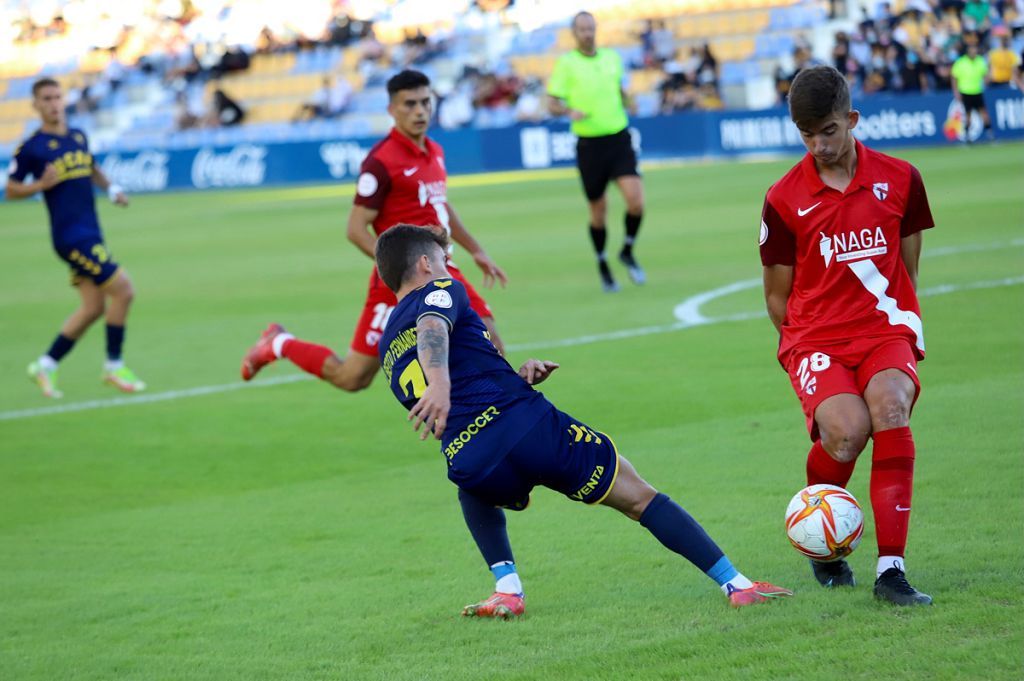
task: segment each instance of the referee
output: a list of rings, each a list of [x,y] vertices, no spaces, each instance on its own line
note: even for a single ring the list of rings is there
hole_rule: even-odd
[[[635,260],[632,250],[643,217],[643,188],[629,131],[626,109],[627,96],[622,87],[624,72],[620,55],[615,51],[595,47],[596,21],[590,12],[580,12],[572,19],[571,28],[578,48],[560,57],[548,83],[548,109],[556,116],[570,116],[572,132],[577,136],[577,163],[590,212],[589,232],[596,253],[604,292],[614,292],[620,290],[605,258],[607,202],[605,194],[609,181],[615,180],[626,202],[625,241],[618,258],[627,268],[631,280],[638,285],[646,281],[645,273]]]
[[[966,142],[971,142],[970,131],[972,120],[972,112],[977,112],[981,117],[986,137],[990,140],[994,138],[989,114],[984,99],[984,90],[989,78],[989,66],[987,60],[979,52],[978,37],[974,35],[973,39],[965,39],[966,52],[955,61],[951,70],[954,98],[962,103],[965,113],[964,129]]]

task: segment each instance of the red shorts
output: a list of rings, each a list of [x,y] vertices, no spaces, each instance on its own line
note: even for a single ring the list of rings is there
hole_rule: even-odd
[[[803,344],[794,348],[789,354],[785,366],[805,414],[812,441],[817,441],[819,435],[814,416],[816,410],[821,403],[832,396],[845,393],[862,395],[872,377],[885,369],[899,369],[911,378],[915,385],[916,390],[914,402],[920,393],[921,386],[917,373],[917,358],[910,342],[902,338],[866,338],[851,340],[841,345],[825,345]]]
[[[375,267],[370,277],[367,295],[363,310],[359,319],[349,348],[355,352],[376,357],[378,353],[378,345],[389,317],[397,303],[396,295],[384,284]],[[464,285],[473,310],[482,317],[492,317],[493,315],[487,303],[464,277],[457,267],[448,262],[447,268],[452,278]]]

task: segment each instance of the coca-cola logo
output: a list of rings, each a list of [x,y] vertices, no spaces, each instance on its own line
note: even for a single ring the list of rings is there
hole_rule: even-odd
[[[129,192],[157,192],[165,190],[168,186],[168,168],[169,154],[159,151],[148,151],[140,153],[133,157],[122,158],[118,153],[106,157],[101,166],[104,173],[114,184],[120,185]]]
[[[336,179],[358,175],[363,161],[370,151],[353,142],[333,142],[322,144],[319,149],[320,157],[327,166],[331,176]]]
[[[267,147],[256,145],[240,145],[224,153],[218,153],[212,149],[204,148],[199,151],[193,161],[191,175],[193,185],[197,188],[255,186],[261,185],[264,181],[266,170],[265,158],[267,154]]]

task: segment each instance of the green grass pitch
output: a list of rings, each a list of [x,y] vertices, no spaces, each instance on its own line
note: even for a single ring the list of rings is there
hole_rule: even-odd
[[[437,445],[418,442],[379,377],[370,390],[355,396],[306,380],[119,406],[99,380],[103,327],[95,327],[61,366],[62,405],[101,401],[94,409],[33,415],[24,411],[49,406],[23,374],[77,302],[49,245],[44,207],[36,202],[0,205],[0,674],[6,680],[551,679],[1020,679],[1024,665],[1024,620],[1022,616],[1024,384],[1024,169],[1021,145],[905,151],[924,175],[938,228],[926,233],[920,284],[929,358],[920,366],[924,389],[913,420],[918,459],[908,564],[913,583],[936,598],[930,609],[896,610],[871,598],[875,548],[870,512],[864,541],[851,560],[862,584],[850,591],[826,593],[785,539],[781,517],[791,495],[802,486],[807,439],[797,401],[774,358],[775,333],[762,316],[671,331],[674,306],[696,294],[760,276],[756,231],[764,191],[793,161],[655,167],[646,172],[647,215],[637,252],[651,279],[643,289],[628,284],[615,296],[600,294],[578,182],[572,171],[452,181],[451,202],[511,278],[509,288],[488,293],[514,364],[534,355],[563,363],[544,391],[563,409],[612,435],[643,476],[691,510],[747,575],[793,587],[798,595],[789,601],[733,612],[713,583],[613,510],[586,508],[539,489],[528,512],[510,515],[509,528],[528,595],[528,616],[512,623],[462,620],[460,607],[488,594],[493,582],[464,527]],[[269,320],[344,351],[362,301],[370,265],[343,237],[351,187],[137,196],[127,211],[99,202],[109,246],[133,277],[138,295],[127,333],[127,360],[156,394],[237,383],[240,357]],[[758,288],[749,288],[709,301],[700,311],[710,319],[763,310]],[[612,199],[611,250],[621,244],[621,201]],[[867,458],[850,483],[854,494],[867,503]],[[284,363],[267,368],[260,380],[299,375]],[[593,343],[562,342],[597,335]]]

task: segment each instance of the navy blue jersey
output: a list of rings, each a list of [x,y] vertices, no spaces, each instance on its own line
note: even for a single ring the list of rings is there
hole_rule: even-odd
[[[472,308],[464,286],[456,280],[446,278],[436,280],[412,292],[400,301],[390,316],[379,346],[379,357],[384,374],[393,393],[407,410],[413,407],[427,386],[426,378],[418,360],[416,324],[423,315],[435,315],[446,323],[450,331],[449,344],[450,410],[441,448],[449,467],[449,478],[459,484],[469,484],[486,476],[535,424],[554,409],[549,402],[520,376],[497,351],[488,338],[486,328],[478,315]]]
[[[55,248],[60,251],[79,244],[103,242],[96,211],[92,179],[94,160],[89,150],[86,136],[80,130],[70,129],[65,137],[36,131],[16,152],[9,171],[9,178],[22,183],[30,175],[37,179],[41,178],[47,164],[53,164],[59,176],[58,184],[43,192],[50,216],[52,241]]]

